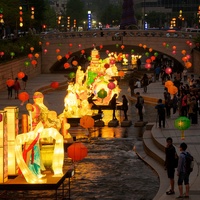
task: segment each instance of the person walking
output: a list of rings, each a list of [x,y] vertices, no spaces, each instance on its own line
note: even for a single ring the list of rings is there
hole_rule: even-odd
[[[109,103],[109,104],[113,111],[113,115],[112,113],[113,119],[111,120],[117,120],[115,113],[117,101],[117,94],[114,94]]]
[[[179,156],[178,166],[177,169],[178,183],[179,195],[176,199],[190,198],[189,197],[189,177],[190,173],[188,171],[187,173],[186,166],[186,157],[187,151],[186,153],[187,145],[187,144],[183,142],[183,143],[180,144],[180,152],[181,152]],[[185,196],[183,196],[183,181],[185,185]]]
[[[178,154],[177,156],[176,150],[173,144],[173,141],[171,137],[168,137],[166,140],[167,145],[166,143],[165,154],[165,169],[166,167],[168,177],[170,181],[170,190],[166,192],[167,195],[171,195],[175,194],[174,187],[174,181],[175,167],[177,167],[176,164],[177,164],[176,160],[178,159]]]
[[[160,99],[159,98],[158,103],[155,107],[156,110],[157,108],[158,120],[159,124],[159,128],[161,128],[161,124],[162,124],[164,129],[165,127],[165,106],[162,102],[162,99]],[[157,123],[157,118],[156,121]]]
[[[128,120],[127,114],[128,108],[128,101],[125,95],[122,95],[122,109],[124,112],[124,118],[125,116],[124,120]]]
[[[13,87],[15,92],[15,99],[19,98],[18,97],[19,91],[21,88],[20,84],[17,77],[16,79],[15,77],[15,82]]]
[[[147,87],[149,84],[149,79],[147,75],[148,74],[144,74],[141,80],[142,86],[145,94],[147,91]]]
[[[24,90],[26,89],[26,87],[28,79],[28,75],[26,73],[25,76],[22,78]]]
[[[138,92],[136,93],[137,99],[137,101],[135,106],[137,109],[139,116],[139,121],[143,121],[143,112],[144,100],[142,96],[141,97],[140,92]]]

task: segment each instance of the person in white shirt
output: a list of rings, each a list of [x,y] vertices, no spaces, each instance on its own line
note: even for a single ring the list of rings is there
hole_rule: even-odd
[[[141,88],[141,83],[139,79],[138,78],[135,84],[135,88]]]

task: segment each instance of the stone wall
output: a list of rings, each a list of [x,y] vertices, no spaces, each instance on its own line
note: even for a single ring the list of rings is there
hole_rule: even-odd
[[[18,73],[21,71],[27,74],[29,79],[32,78],[33,78],[39,74],[41,74],[41,55],[37,60],[38,63],[37,64],[35,67],[30,63],[30,65],[29,66],[25,66],[25,61],[30,61],[29,58],[25,57],[20,59],[15,59],[12,61],[1,64],[0,65],[0,91],[7,89],[6,82],[7,79],[10,78],[14,79],[16,78]],[[20,81],[21,83],[21,80]]]

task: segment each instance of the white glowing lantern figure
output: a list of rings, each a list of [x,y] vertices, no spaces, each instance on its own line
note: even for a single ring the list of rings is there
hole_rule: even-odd
[[[18,129],[19,131],[18,124],[18,116],[19,108],[18,108],[15,106],[8,106],[10,107],[5,107],[4,110],[8,112],[6,112],[7,118],[7,124],[9,124],[9,126],[7,126],[8,142],[8,150],[9,148],[8,155],[8,175],[16,175],[17,173],[18,168],[15,157],[15,139],[18,134]]]
[[[40,138],[44,138],[51,137],[55,139],[55,144],[53,157],[52,162],[52,168],[55,176],[59,177],[63,176],[63,170],[64,153],[63,140],[63,136],[54,128],[44,128],[42,123],[40,122],[33,131],[26,133],[21,134],[16,137],[15,145],[16,159],[19,167],[27,182],[30,183],[44,183],[48,181],[44,178],[41,179],[41,178],[34,174],[29,168],[24,160],[22,156],[22,145],[29,142],[34,140],[37,136],[39,132],[40,134]]]
[[[0,142],[0,183],[3,183],[7,181],[8,179],[8,154],[7,137],[7,132],[6,115],[6,111],[4,111],[0,110]]]

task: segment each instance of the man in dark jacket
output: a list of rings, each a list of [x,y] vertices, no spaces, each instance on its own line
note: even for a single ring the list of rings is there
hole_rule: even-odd
[[[163,124],[163,128],[165,128],[165,106],[162,102],[162,99],[160,99],[159,98],[158,103],[155,107],[156,110],[157,108],[158,118],[159,124],[159,128],[161,128],[161,122]]]

